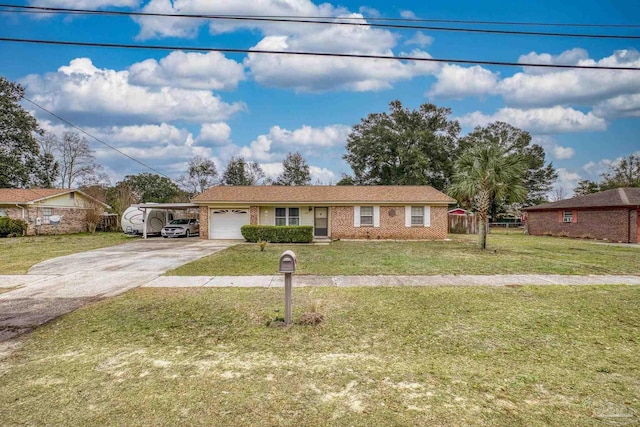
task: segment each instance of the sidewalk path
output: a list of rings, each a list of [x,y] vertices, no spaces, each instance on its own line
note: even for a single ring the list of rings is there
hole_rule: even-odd
[[[640,285],[640,276],[624,275],[587,275],[583,276],[573,275],[444,275],[422,276],[329,276],[293,275],[293,287],[324,286],[349,287],[362,286],[501,286],[526,285],[596,285],[603,284]],[[284,274],[278,274],[269,276],[161,276],[143,285],[145,287],[284,287]]]

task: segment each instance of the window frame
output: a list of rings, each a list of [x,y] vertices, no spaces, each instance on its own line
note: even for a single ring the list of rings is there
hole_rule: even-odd
[[[277,226],[299,226],[301,217],[300,216],[301,211],[300,207],[276,207],[274,211],[274,224]],[[278,210],[284,210],[284,216],[278,214]],[[297,210],[297,215],[292,215],[292,210]],[[285,224],[278,224],[279,219],[281,223],[283,219]]]
[[[572,210],[563,210],[562,213],[562,223],[570,223],[574,222],[574,214]]]
[[[374,226],[374,207],[372,206],[360,206],[360,214],[359,212],[360,220],[360,226],[366,226],[364,227]],[[370,208],[370,215],[368,214],[363,214],[364,209],[369,210]],[[363,219],[367,218],[367,220],[366,221]]]
[[[425,219],[425,210],[424,206],[411,206],[411,226],[414,227],[424,227]],[[420,215],[416,215],[414,212],[415,209],[420,209],[421,212]],[[419,217],[419,221],[414,220]]]

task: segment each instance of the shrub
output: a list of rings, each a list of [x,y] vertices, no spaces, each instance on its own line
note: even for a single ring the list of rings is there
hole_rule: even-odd
[[[0,237],[13,236],[22,236],[25,234],[28,225],[25,221],[18,219],[14,219],[6,217],[0,217]]]
[[[451,228],[450,233],[455,234],[467,234],[467,231],[465,227],[461,224],[456,224]]]
[[[256,225],[245,225],[241,227],[241,232],[244,238],[250,242],[257,242],[261,240],[272,243],[310,243],[313,239],[313,226],[278,226]]]
[[[259,240],[257,243],[259,247],[261,252],[265,252],[264,251],[268,243],[267,241],[263,240]]]

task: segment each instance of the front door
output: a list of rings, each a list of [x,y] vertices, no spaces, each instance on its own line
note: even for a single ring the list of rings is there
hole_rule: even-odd
[[[316,207],[314,214],[314,237],[328,237],[328,207]]]

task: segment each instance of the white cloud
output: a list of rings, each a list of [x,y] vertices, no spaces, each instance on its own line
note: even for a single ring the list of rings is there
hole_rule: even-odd
[[[624,117],[640,117],[640,93],[625,95],[618,96],[596,104],[594,108],[594,113],[600,116],[609,118]]]
[[[565,168],[559,168],[555,170],[558,174],[558,178],[554,185],[554,189],[559,193],[564,195],[566,197],[572,197],[574,188],[577,186],[578,181],[582,179],[581,175],[575,172],[568,170]]]
[[[308,146],[321,147],[331,147],[345,144],[346,140],[351,128],[343,125],[332,125],[319,128],[304,125],[300,128],[292,131],[276,126],[271,128],[267,137],[278,145],[289,149],[293,149],[300,146],[304,147]]]
[[[422,48],[429,46],[433,43],[433,37],[426,35],[422,31],[417,31],[412,38],[408,39],[404,44],[411,45],[416,45]]]
[[[462,67],[457,65],[445,64],[436,74],[437,80],[428,93],[429,97],[449,98],[460,99],[466,96],[481,96],[486,94],[490,94],[495,92],[499,75],[479,66],[467,67]]]
[[[417,15],[412,11],[408,10],[402,10],[400,13],[401,17],[405,19],[417,19]]]
[[[569,147],[565,147],[558,144],[556,140],[552,137],[547,135],[537,135],[532,137],[532,141],[533,143],[541,146],[549,154],[556,160],[564,160],[569,159],[574,157],[575,153],[575,149]]]
[[[516,74],[499,82],[498,90],[508,104],[519,106],[547,106],[563,104],[584,105],[591,105],[596,102],[623,95],[640,94],[640,73],[632,71],[571,69],[567,70],[545,70],[526,68],[525,72]],[[633,49],[616,51],[613,55],[597,61],[587,58],[586,50],[574,49],[555,56],[531,53],[520,58],[520,62],[549,63],[562,63],[587,65],[640,67],[640,52]]]
[[[363,16],[378,18],[381,16],[381,13],[376,9],[365,6],[361,6],[358,10]]]
[[[487,115],[479,111],[468,114],[460,118],[461,123],[473,126],[482,126],[495,121],[503,121],[509,123],[514,126],[528,131],[532,133],[542,134],[589,131],[602,131],[607,128],[607,124],[603,118],[595,116],[592,112],[586,114],[580,111],[570,108],[557,106],[550,108],[539,108],[526,110],[510,108],[503,108],[491,115]]]
[[[251,70],[252,77],[259,83],[271,87],[292,88],[297,91],[312,92],[335,90],[372,91],[391,88],[393,82],[410,79],[417,75],[430,73],[437,69],[436,64],[380,59],[376,60],[366,59],[249,53],[245,63]],[[331,27],[319,32],[301,36],[268,36],[259,42],[253,49],[272,51],[337,51],[332,48],[337,40],[346,41],[339,47],[338,52],[379,55],[393,57],[392,47],[395,43],[395,39],[389,32],[364,28]],[[416,56],[431,57],[425,52],[415,50],[410,54]]]
[[[129,79],[132,84],[147,86],[168,86],[193,89],[224,90],[235,89],[240,81],[245,79],[244,66],[238,62],[228,59],[222,54],[218,52],[200,53],[187,53],[180,51],[175,51],[158,61],[151,59],[136,63],[129,67]]]
[[[310,166],[311,184],[314,184],[318,181],[324,184],[335,183],[336,174],[332,171],[328,169],[315,166]]]
[[[67,66],[60,67],[56,73],[48,73],[44,75],[29,75],[22,81],[32,99],[39,104],[81,124],[100,125],[108,124],[123,125],[139,122],[170,122],[180,120],[192,122],[225,120],[246,107],[241,103],[227,104],[207,90],[190,90],[170,87],[152,88],[133,85],[129,83],[129,72],[95,68],[90,58],[76,58]]]
[[[209,142],[218,145],[222,144],[226,144],[230,142],[231,129],[229,125],[223,122],[216,123],[202,123],[201,128],[199,135],[197,139],[199,143],[201,142],[205,143]]]
[[[71,8],[80,9],[100,9],[108,7],[113,7],[134,8],[138,7],[142,0],[30,0],[29,4],[34,6],[45,7]]]

